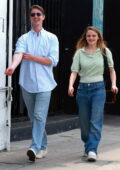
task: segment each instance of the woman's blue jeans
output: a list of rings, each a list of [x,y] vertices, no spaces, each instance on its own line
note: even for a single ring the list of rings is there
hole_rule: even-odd
[[[47,145],[47,137],[45,129],[46,121],[48,113],[49,103],[50,103],[51,91],[46,92],[34,93],[30,93],[25,90],[22,87],[22,92],[23,98],[27,108],[29,117],[32,123],[32,143],[30,147],[31,148],[36,152],[40,151],[42,149],[46,149]]]
[[[80,124],[81,133],[81,137],[83,141],[85,144],[85,152],[88,153],[89,151],[93,151],[97,153],[98,144],[99,144],[101,138],[101,134],[103,122],[104,107],[106,96],[105,87],[104,82],[96,82],[94,83],[80,83],[78,87],[76,98],[77,103],[78,107]]]

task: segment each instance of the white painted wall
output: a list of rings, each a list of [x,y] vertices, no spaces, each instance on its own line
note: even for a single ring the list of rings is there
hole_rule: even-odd
[[[11,103],[8,99],[9,95],[8,90],[10,88],[6,87],[6,75],[4,74],[6,67],[6,61],[8,61],[9,56],[6,56],[6,39],[7,31],[8,31],[6,27],[7,25],[7,0],[0,0],[0,150],[6,149],[9,150],[10,146],[10,108],[9,110]]]

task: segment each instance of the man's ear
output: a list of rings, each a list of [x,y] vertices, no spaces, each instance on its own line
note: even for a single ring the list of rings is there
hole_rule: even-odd
[[[44,14],[43,16],[43,20],[45,20],[46,16]]]

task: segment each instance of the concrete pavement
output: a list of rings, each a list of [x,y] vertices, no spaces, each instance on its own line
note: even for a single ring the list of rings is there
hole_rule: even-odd
[[[0,152],[0,170],[33,170],[87,170],[120,170],[120,116],[106,116],[105,120],[105,124],[103,130],[103,134],[99,149],[99,152],[98,161],[94,163],[90,163],[86,162],[84,158],[82,157],[83,153],[83,144],[80,139],[80,130],[78,129],[73,130],[53,135],[49,135],[48,138],[48,153],[47,157],[40,160],[36,160],[36,162],[34,163],[29,162],[27,157],[26,154],[27,148],[29,145],[31,141],[29,140],[20,141],[11,143],[11,151],[7,152],[3,151]]]

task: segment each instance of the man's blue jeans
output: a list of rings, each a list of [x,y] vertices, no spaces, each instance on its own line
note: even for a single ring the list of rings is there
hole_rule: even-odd
[[[25,90],[22,87],[22,92],[23,98],[27,108],[29,117],[32,123],[32,143],[30,147],[31,148],[36,152],[40,151],[42,149],[46,149],[47,145],[47,137],[45,129],[46,121],[48,113],[49,103],[50,103],[51,91],[46,92],[34,93],[30,93]]]
[[[78,107],[80,124],[81,132],[81,137],[83,141],[85,144],[85,152],[88,153],[89,151],[93,151],[97,153],[98,144],[99,144],[101,138],[101,134],[103,122],[104,105],[105,103],[106,95],[104,82],[98,82],[94,83],[80,83],[78,87],[76,98]]]

